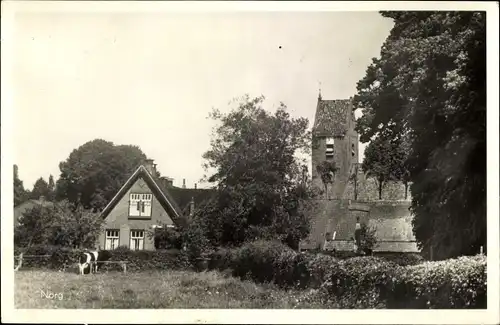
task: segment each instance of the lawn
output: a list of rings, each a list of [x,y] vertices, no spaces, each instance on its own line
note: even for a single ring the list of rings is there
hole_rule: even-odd
[[[323,308],[319,305],[310,303],[304,303],[304,298],[310,291],[282,290],[270,284],[259,285],[249,281],[242,281],[236,278],[213,271],[200,273],[189,271],[165,271],[134,273],[127,274],[115,272],[81,276],[77,274],[43,270],[22,270],[15,273],[15,308],[61,308],[65,309],[78,308],[183,308]]]

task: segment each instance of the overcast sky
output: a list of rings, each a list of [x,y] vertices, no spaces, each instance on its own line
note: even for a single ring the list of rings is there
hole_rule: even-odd
[[[281,100],[287,105],[292,115],[306,117],[313,123],[320,81],[324,99],[346,99],[355,94],[356,82],[363,77],[371,58],[379,55],[381,46],[392,26],[392,21],[381,17],[377,12],[267,13],[234,13],[153,14],[111,13],[25,13],[16,15],[13,74],[14,161],[19,167],[19,175],[29,190],[41,175],[47,180],[49,175],[59,176],[59,163],[67,158],[72,150],[93,139],[100,138],[119,144],[138,145],[147,155],[155,160],[162,175],[174,178],[174,185],[180,185],[184,177],[189,188],[204,175],[202,154],[208,149],[212,123],[207,117],[213,106],[226,111],[231,99],[247,93],[251,96],[265,95],[267,108],[272,111]]]

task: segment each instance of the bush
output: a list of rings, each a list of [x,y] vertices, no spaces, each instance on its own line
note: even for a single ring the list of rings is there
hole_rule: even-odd
[[[221,248],[213,252],[209,255],[210,261],[208,267],[211,270],[217,270],[221,271],[231,269],[232,265],[233,257],[233,250],[228,248]]]
[[[127,271],[134,271],[166,269],[186,269],[191,267],[186,253],[179,250],[136,251],[132,251],[125,247],[120,247],[110,252],[111,256],[110,261],[127,261]],[[78,262],[79,257],[83,250],[51,246],[33,246],[28,251],[24,251],[24,255],[49,255],[48,257],[32,258],[23,259],[22,269],[27,268],[34,268],[63,270],[72,266]],[[121,270],[121,266],[113,263],[111,264],[104,264],[98,268],[103,271],[114,270]],[[14,255],[18,255],[22,251],[16,247]]]
[[[280,242],[276,241],[267,241],[260,240],[248,243],[235,250],[232,263],[233,275],[243,278],[251,278],[258,282],[269,282],[273,281],[275,272],[276,262],[282,253],[293,252],[292,250]]]
[[[392,262],[398,265],[403,266],[416,265],[424,262],[425,260],[422,256],[421,254],[415,253],[388,253],[379,255],[377,255],[385,260]]]
[[[390,282],[399,266],[376,257],[356,257],[340,261],[335,266],[331,268],[326,277],[327,281],[322,286],[322,293],[327,295],[334,299],[340,308],[379,308],[384,307],[383,296],[387,292],[386,288],[390,286]]]
[[[314,288],[319,288],[327,279],[327,277],[331,269],[338,267],[339,260],[334,257],[330,255],[316,254],[312,254],[310,255],[306,255],[308,260],[307,265],[309,276],[309,285]]]
[[[472,257],[465,257],[434,262],[427,262],[417,265],[403,268],[394,279],[391,292],[388,298],[388,308],[411,308],[415,309],[430,308],[486,308],[487,301],[486,260],[485,256],[480,255]]]

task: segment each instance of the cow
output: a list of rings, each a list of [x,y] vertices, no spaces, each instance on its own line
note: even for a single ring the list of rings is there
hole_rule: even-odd
[[[105,250],[94,250],[92,251],[88,251],[84,252],[80,255],[79,262],[79,271],[80,275],[84,275],[84,270],[90,265],[90,273],[96,273],[101,262],[108,260],[112,256],[109,252]]]

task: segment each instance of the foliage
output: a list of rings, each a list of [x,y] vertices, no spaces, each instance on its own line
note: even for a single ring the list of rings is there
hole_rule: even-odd
[[[397,144],[386,137],[381,135],[370,142],[370,143],[365,150],[365,157],[362,164],[362,167],[368,177],[371,177],[377,180],[378,186],[378,198],[382,200],[382,191],[385,183],[392,180],[398,180],[398,173],[402,168],[404,156],[399,155],[400,151]]]
[[[382,47],[380,58],[374,58],[363,79],[358,82],[355,104],[362,109],[363,115],[357,122],[357,129],[364,143],[375,137],[374,142],[382,135],[395,139],[407,140],[405,164],[408,174],[404,176],[411,185],[414,232],[420,247],[427,251],[432,248],[436,259],[478,253],[480,245],[486,247],[486,32],[486,14],[482,12],[450,12],[382,12],[383,16],[394,20],[394,27]]]
[[[328,199],[328,185],[329,185],[333,184],[335,177],[335,175],[338,170],[338,169],[334,160],[325,160],[316,166],[316,168],[318,173],[323,184],[324,185],[326,198]]]
[[[160,222],[157,227],[152,230],[147,230],[146,232],[148,237],[154,241],[155,245],[155,249],[182,249],[183,245],[183,229],[178,227],[172,228],[167,226],[167,224]]]
[[[399,270],[398,274],[394,279],[393,288],[387,304],[389,308],[410,308],[414,309],[433,308],[486,308],[487,277],[486,272],[486,257],[480,255],[472,257],[463,257],[435,262],[428,262],[404,268]]]
[[[111,142],[99,139],[97,139],[86,143],[71,152],[68,158],[59,164],[61,173],[56,185],[58,199],[66,199],[75,204],[80,204],[87,209],[102,210],[118,191],[135,169],[146,159],[146,155],[141,151],[139,147],[130,145],[116,145]]]
[[[56,192],[54,179],[53,175],[51,175],[49,176],[48,187],[48,192],[47,199],[50,201],[54,201],[56,196]]]
[[[29,247],[32,245],[56,245],[74,247],[93,247],[99,234],[103,221],[100,215],[84,209],[80,206],[75,206],[66,201],[55,204],[36,204],[32,208],[27,210],[20,218],[20,224],[15,230],[15,243],[20,246]]]
[[[258,282],[273,282],[282,286],[292,286],[305,285],[307,278],[307,271],[303,256],[278,241],[259,241],[247,243],[233,252],[231,266],[234,275],[244,278],[250,278]]]
[[[360,235],[361,233],[361,240],[359,248],[358,246],[359,251],[365,252],[369,255],[370,255],[377,244],[376,231],[373,227],[369,227],[366,223],[362,223],[361,226]]]
[[[339,308],[484,308],[486,304],[486,256],[462,257],[456,260],[449,260],[441,262],[423,262],[421,256],[417,255],[370,257],[354,257],[342,259],[322,254],[298,253],[277,242],[267,241],[256,241],[232,250],[225,249],[211,254],[215,261],[211,267],[219,270],[231,269],[234,276],[251,279],[257,282],[272,282],[283,287],[308,288],[314,292],[304,302],[317,301],[324,307]]]
[[[297,247],[300,240],[306,237],[309,231],[309,221],[304,212],[308,206],[307,199],[312,196],[311,186],[304,180],[303,163],[295,156],[301,152],[309,150],[310,137],[307,118],[291,118],[284,104],[280,105],[273,115],[262,108],[263,97],[251,99],[245,97],[237,107],[228,113],[224,114],[216,110],[211,114],[212,118],[221,124],[215,128],[211,143],[211,149],[204,154],[206,161],[205,168],[215,170],[208,180],[216,184],[216,197],[204,210],[202,217],[207,221],[207,236],[213,245],[238,245],[249,240],[274,238],[284,242],[293,247]]]
[[[127,261],[127,272],[132,272],[149,270],[186,269],[190,267],[188,257],[183,251],[177,250],[136,251],[121,247],[122,248],[107,252],[111,255],[109,261]],[[27,250],[20,248],[15,248],[15,256],[23,250],[25,255],[50,255],[46,258],[27,258],[23,261],[23,265],[22,269],[29,268],[44,268],[60,270],[73,268],[71,267],[78,262],[79,256],[84,250],[65,247],[45,245],[37,245],[31,247]],[[121,270],[121,266],[116,264],[101,265],[99,269],[103,271],[110,270]]]
[[[14,181],[13,185],[14,191],[14,206],[17,206],[27,200],[29,196],[29,194],[25,189],[23,183],[23,181],[19,179],[18,170],[18,166],[14,164]]]
[[[401,266],[403,266],[416,265],[424,262],[425,261],[421,254],[417,253],[385,253],[382,255],[378,255],[378,257]]]
[[[31,199],[38,199],[43,196],[45,199],[49,199],[51,196],[51,192],[49,188],[49,184],[42,178],[44,177],[41,177],[35,181],[33,188],[31,191],[30,196]]]
[[[204,219],[196,215],[193,219],[188,222],[186,229],[184,233],[184,238],[183,242],[185,243],[187,249],[187,253],[191,261],[204,256],[206,252],[210,249],[210,244],[206,234],[207,225]]]

